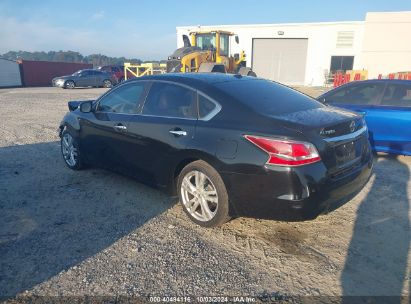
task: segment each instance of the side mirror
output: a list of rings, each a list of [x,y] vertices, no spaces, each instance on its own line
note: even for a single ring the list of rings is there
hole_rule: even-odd
[[[91,101],[85,101],[87,102],[82,102],[80,105],[80,111],[84,113],[90,113],[92,111],[92,107],[93,105]]]
[[[320,97],[316,99],[318,100],[316,101],[318,101],[326,105],[327,105],[326,100],[326,98],[324,97]]]
[[[235,35],[235,41],[238,45],[239,43],[239,39],[238,35]]]

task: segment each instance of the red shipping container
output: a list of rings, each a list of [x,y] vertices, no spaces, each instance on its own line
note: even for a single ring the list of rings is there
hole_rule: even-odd
[[[23,85],[26,86],[50,86],[53,78],[55,77],[73,74],[75,72],[82,69],[93,69],[93,64],[79,63],[53,62],[49,61],[40,61],[20,60],[19,63],[20,63]]]

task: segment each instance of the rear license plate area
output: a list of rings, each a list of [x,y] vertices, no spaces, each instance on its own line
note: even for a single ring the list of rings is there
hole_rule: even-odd
[[[360,157],[361,157],[362,149],[362,140],[358,139],[359,140],[349,141],[351,142],[346,142],[335,147],[335,152],[337,164],[338,167],[342,167],[346,165],[350,164]]]

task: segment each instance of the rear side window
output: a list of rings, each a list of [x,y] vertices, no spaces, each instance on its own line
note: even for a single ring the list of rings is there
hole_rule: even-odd
[[[206,97],[200,94],[198,96],[199,117],[200,118],[205,118],[211,114],[216,110],[217,106],[215,103]]]
[[[167,83],[155,82],[150,89],[150,91],[146,99],[142,114],[149,115],[167,117],[197,119],[197,110],[196,95],[195,91],[185,88],[181,86]]]
[[[330,104],[341,104],[364,105],[371,105],[376,104],[379,102],[382,93],[384,89],[384,85],[379,83],[375,84],[370,84],[365,84],[348,86],[335,91],[329,94],[326,98],[326,102]]]
[[[404,84],[389,84],[386,89],[383,96],[381,104],[384,105],[396,106],[403,107],[411,107],[411,83],[410,85]]]
[[[288,87],[266,80],[258,79],[248,80],[238,80],[218,83],[214,84],[224,92],[233,97],[240,102],[249,106],[257,112],[270,115],[278,115],[317,108],[325,106],[313,99]]]
[[[104,112],[132,114],[138,113],[138,108],[139,102],[143,94],[145,87],[145,83],[141,82],[142,83],[135,83],[128,85],[121,86],[104,96],[99,102],[97,111]]]

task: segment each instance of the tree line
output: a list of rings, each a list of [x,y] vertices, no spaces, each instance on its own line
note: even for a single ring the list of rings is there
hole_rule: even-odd
[[[8,52],[1,55],[0,56],[1,57],[11,60],[17,60],[21,59],[26,60],[51,61],[61,62],[80,63],[86,63],[93,64],[94,67],[108,65],[123,65],[124,62],[131,62],[135,64],[140,64],[145,61],[136,58],[114,57],[107,56],[102,54],[93,54],[85,56],[78,52],[72,51],[53,51],[45,52],[43,51],[39,52],[17,51],[10,51]]]

